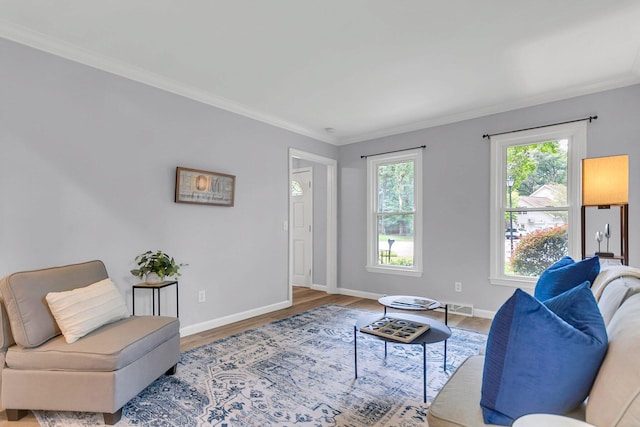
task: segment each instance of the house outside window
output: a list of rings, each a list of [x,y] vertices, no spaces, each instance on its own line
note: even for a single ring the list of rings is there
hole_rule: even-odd
[[[417,149],[403,152],[367,157],[368,206],[367,227],[367,270],[373,272],[417,276],[422,275],[422,149]]]
[[[579,260],[580,254],[580,225],[581,159],[586,157],[586,122],[576,122],[491,137],[491,208],[490,279],[493,284],[533,288],[540,274],[549,266],[567,254]]]

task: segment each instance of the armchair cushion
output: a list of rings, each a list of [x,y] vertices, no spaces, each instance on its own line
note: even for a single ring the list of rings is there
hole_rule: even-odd
[[[100,261],[91,261],[85,263],[61,267],[50,268],[41,270],[15,273],[5,277],[0,282],[0,291],[5,301],[8,317],[15,342],[24,348],[32,348],[38,346],[61,333],[59,328],[46,302],[45,297],[47,293],[70,290],[103,280],[108,277],[104,264]]]
[[[126,305],[119,291],[110,279],[105,279],[85,287],[63,292],[50,292],[45,296],[50,309],[67,343],[73,343],[90,332],[106,324],[125,318],[129,316]]]
[[[23,371],[32,370],[99,372],[112,372],[123,368],[134,362],[172,338],[179,335],[179,322],[176,318],[160,316],[133,316],[110,324],[90,333],[80,340],[72,344],[67,344],[63,336],[58,336],[36,348],[27,349],[16,346],[9,348],[6,357],[6,363],[9,368]]]

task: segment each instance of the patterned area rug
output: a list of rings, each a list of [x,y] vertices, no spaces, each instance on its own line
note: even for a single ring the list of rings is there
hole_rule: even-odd
[[[358,379],[354,379],[353,325],[356,319],[371,312],[333,305],[327,305],[182,353],[177,375],[161,377],[124,406],[122,419],[116,426],[218,426],[222,427],[249,426],[399,426],[404,427],[424,425],[429,403],[455,369],[468,355],[475,354],[486,342],[486,335],[456,328],[447,343],[447,373],[443,372],[443,343],[427,345],[428,399],[424,405],[422,387],[422,347],[418,345],[390,344],[386,360],[383,341],[358,332]],[[102,415],[70,412],[38,411],[36,417],[43,427],[103,425]]]

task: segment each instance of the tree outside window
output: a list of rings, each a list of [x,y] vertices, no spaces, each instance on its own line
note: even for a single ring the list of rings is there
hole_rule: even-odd
[[[509,275],[537,277],[548,267],[568,253],[567,240],[568,211],[567,194],[567,174],[568,140],[562,140],[511,146],[506,149],[506,168],[508,176],[505,212],[505,238],[508,242],[505,246],[505,274]]]
[[[575,258],[580,256],[580,189],[581,181],[580,162],[586,155],[586,122],[576,122],[491,136],[491,168],[490,279],[492,284],[531,288],[535,285],[537,277],[549,266],[564,256],[569,255]]]

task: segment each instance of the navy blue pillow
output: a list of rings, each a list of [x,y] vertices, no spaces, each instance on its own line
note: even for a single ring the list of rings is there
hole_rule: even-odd
[[[512,296],[498,311],[492,323],[487,343],[483,376],[481,405],[485,424],[509,425],[518,417],[532,413],[564,414],[583,402],[590,390],[607,348],[607,336],[605,326],[588,283],[586,282],[544,303],[519,289]]]
[[[600,265],[599,258],[596,256],[576,262],[570,257],[566,256],[552,265],[541,274],[535,287],[534,296],[541,301],[557,296],[566,291],[588,280],[591,285],[600,271]]]

